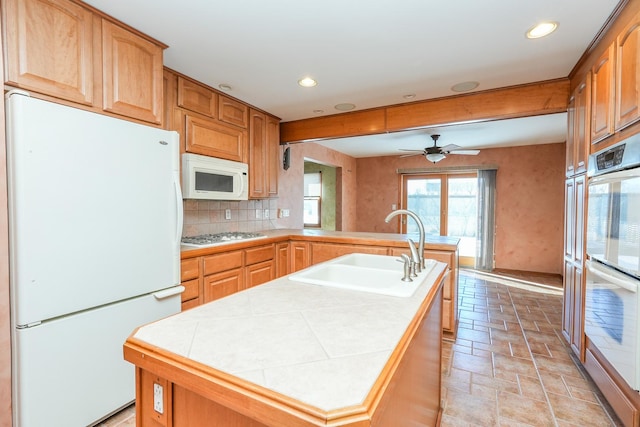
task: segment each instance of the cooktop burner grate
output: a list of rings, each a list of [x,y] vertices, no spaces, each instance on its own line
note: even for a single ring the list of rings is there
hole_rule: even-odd
[[[267,237],[264,235],[259,233],[243,232],[222,232],[224,233],[206,234],[194,236],[183,237],[181,241],[182,245],[191,246],[209,246],[224,243],[231,243],[235,241],[253,239]]]

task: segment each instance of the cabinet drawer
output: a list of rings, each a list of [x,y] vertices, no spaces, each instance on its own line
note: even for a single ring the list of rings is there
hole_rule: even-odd
[[[251,265],[260,262],[271,260],[274,258],[274,245],[268,245],[255,248],[245,250],[245,261],[246,265]]]
[[[198,306],[200,304],[199,303],[198,299],[191,299],[193,300],[186,301],[181,304],[181,311],[184,311]]]
[[[184,302],[194,299],[197,299],[199,295],[199,280],[198,278],[186,281],[184,281],[180,284],[185,287],[185,291],[181,295],[181,301]]]
[[[205,276],[216,273],[236,268],[240,268],[243,264],[242,259],[242,251],[234,251],[232,252],[224,253],[208,256],[204,258],[204,274]]]
[[[181,260],[181,282],[192,279],[200,277],[200,257],[195,258],[185,259]]]

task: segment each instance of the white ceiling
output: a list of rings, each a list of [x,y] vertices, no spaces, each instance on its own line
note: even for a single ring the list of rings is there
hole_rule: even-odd
[[[319,1],[211,0],[85,0],[91,5],[169,45],[165,53],[165,65],[216,88],[222,83],[232,86],[229,94],[288,121],[338,113],[334,106],[340,103],[354,103],[357,110],[407,102],[403,95],[416,94],[412,101],[452,95],[451,86],[464,81],[479,81],[476,91],[566,77],[617,5],[619,0],[326,0]],[[494,123],[447,127],[438,131],[451,134],[441,144],[454,143],[465,147],[489,146],[512,124]],[[553,133],[547,128],[555,128],[564,118],[553,115],[548,123],[532,122],[527,130],[530,142],[563,142],[565,131]],[[541,20],[559,21],[559,30],[546,38],[530,41],[523,36],[526,30]],[[341,151],[373,155],[370,151],[348,147],[358,140],[325,143]],[[296,82],[307,74],[319,82],[315,88],[301,88]],[[411,143],[402,140],[401,134],[392,134],[387,137],[399,145],[383,152],[388,153]],[[499,137],[500,143],[522,140],[521,135]],[[391,145],[377,137],[371,146]],[[463,140],[454,140],[454,134],[469,135]],[[519,125],[527,126],[528,120],[518,120]]]

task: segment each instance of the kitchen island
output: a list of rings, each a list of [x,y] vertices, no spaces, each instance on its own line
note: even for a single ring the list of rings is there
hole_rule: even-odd
[[[301,283],[285,277],[228,296],[140,328],[131,335],[124,347],[125,359],[136,365],[136,406],[138,426],[278,426],[357,426],[438,425],[440,414],[440,377],[442,326],[442,284],[448,272],[445,264],[438,262],[411,297],[402,298]]]

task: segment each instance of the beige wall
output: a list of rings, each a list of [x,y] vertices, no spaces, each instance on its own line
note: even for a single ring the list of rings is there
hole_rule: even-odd
[[[336,211],[342,213],[336,217],[336,230],[349,231],[356,231],[356,159],[314,143],[291,144],[291,166],[287,171],[281,169],[279,179],[279,196],[277,204],[279,209],[290,209],[290,218],[279,218],[277,224],[278,228],[303,228],[303,198],[304,160],[308,160],[317,163],[336,167],[336,185],[338,189],[336,196]]]
[[[391,204],[399,204],[399,177],[395,170],[403,168],[459,167],[477,165],[494,165],[498,166],[496,198],[496,268],[562,274],[563,243],[565,143],[491,149],[486,149],[476,156],[452,155],[434,165],[421,156],[401,158],[394,156],[357,159],[357,206],[358,216],[357,231],[398,232],[396,223],[385,224],[384,218],[391,210]]]

